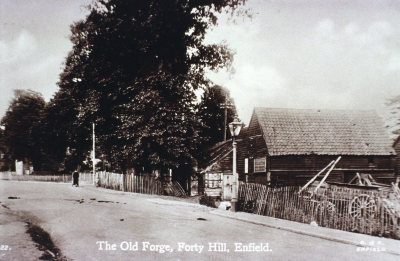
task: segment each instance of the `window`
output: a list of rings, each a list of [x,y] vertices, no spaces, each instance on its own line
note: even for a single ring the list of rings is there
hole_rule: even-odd
[[[375,157],[372,156],[368,157],[368,163],[369,167],[375,167],[375,163],[374,158]]]
[[[264,157],[265,158],[260,158],[254,159],[254,172],[266,172],[266,158]]]

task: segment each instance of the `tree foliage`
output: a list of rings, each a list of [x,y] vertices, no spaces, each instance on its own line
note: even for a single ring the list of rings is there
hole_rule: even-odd
[[[228,89],[218,85],[213,85],[215,86],[205,88],[201,101],[198,106],[198,116],[201,122],[200,133],[201,138],[202,138],[199,150],[202,151],[219,142],[224,141],[224,131],[227,139],[231,139],[231,136],[227,125],[233,121],[236,114],[237,114],[234,100],[230,97],[230,93]],[[225,123],[225,107],[227,107],[226,111],[227,113],[226,126]]]
[[[76,107],[76,100],[64,90],[60,90],[51,101],[47,104],[45,113],[46,131],[46,136],[47,138],[44,143],[44,150],[46,154],[51,156],[48,160],[59,163],[63,163],[66,171],[71,171],[76,170],[78,165],[81,165],[83,161],[87,159],[92,141],[91,136],[92,131],[90,125],[86,125],[79,121],[78,122],[79,107]]]
[[[196,1],[178,0],[96,0],[91,7],[91,14],[83,21],[77,22],[71,27],[73,48],[67,58],[64,71],[61,75],[59,84],[60,90],[52,101],[54,115],[66,115],[66,120],[55,127],[59,131],[65,127],[66,144],[80,155],[91,148],[86,143],[92,122],[96,123],[97,149],[110,161],[119,164],[124,171],[131,166],[150,168],[175,167],[190,160],[196,149],[198,139],[194,89],[207,87],[211,84],[205,76],[206,70],[216,70],[231,66],[233,58],[232,53],[225,44],[206,45],[203,41],[207,30],[218,23],[216,13],[224,11],[233,11],[247,0],[200,0]]]
[[[1,121],[1,125],[5,127],[3,137],[4,145],[8,148],[8,152],[12,160],[27,161],[31,160],[35,170],[41,170],[44,155],[42,150],[44,138],[44,126],[43,124],[44,112],[46,104],[41,94],[30,90],[14,90],[14,97],[5,115]]]
[[[4,171],[11,170],[11,159],[10,161],[9,156],[7,153],[7,148],[5,144],[4,133],[4,126],[0,126],[0,154],[2,154],[0,158],[0,171]]]

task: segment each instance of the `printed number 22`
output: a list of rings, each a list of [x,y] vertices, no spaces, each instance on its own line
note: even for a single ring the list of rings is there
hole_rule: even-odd
[[[8,250],[8,245],[1,245],[0,248],[0,250]]]

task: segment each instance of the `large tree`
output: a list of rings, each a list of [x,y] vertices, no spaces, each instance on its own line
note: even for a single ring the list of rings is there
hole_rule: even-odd
[[[41,170],[44,156],[42,149],[42,146],[44,138],[44,112],[46,104],[41,94],[30,90],[14,90],[14,97],[10,104],[5,116],[1,119],[1,125],[4,126],[3,141],[8,150],[9,155],[12,160],[24,161],[26,163],[32,161],[35,170]]]
[[[79,113],[79,107],[76,106],[76,100],[64,90],[60,90],[51,101],[47,104],[45,112],[46,134],[47,138],[44,143],[44,151],[47,155],[48,165],[54,162],[53,166],[63,166],[66,171],[71,171],[76,170],[79,165],[90,156],[90,147],[92,143],[92,130],[90,125],[86,124],[82,124],[78,117]]]
[[[201,145],[198,150],[202,151],[219,142],[223,141],[225,138],[230,140],[231,136],[227,125],[234,120],[235,115],[237,114],[234,100],[230,97],[230,93],[228,89],[218,85],[207,87],[202,95],[202,98],[198,106],[198,117],[201,123],[199,134],[201,138]]]
[[[176,0],[137,0],[133,1],[119,0],[98,0],[91,7],[91,12],[86,20],[75,23],[72,27],[71,41],[75,44],[68,58],[59,83],[60,91],[53,102],[58,105],[65,95],[71,98],[70,115],[76,115],[68,125],[81,130],[69,134],[73,136],[88,134],[83,130],[90,128],[91,123],[96,123],[97,148],[112,162],[118,162],[123,170],[133,166],[150,169],[176,167],[191,160],[198,140],[194,90],[211,84],[205,76],[206,70],[217,70],[231,65],[233,57],[228,47],[223,44],[204,45],[204,38],[207,30],[218,23],[216,13],[235,9],[240,5],[244,4],[246,0],[204,0],[198,1]],[[70,145],[84,138],[72,137]],[[85,148],[72,148],[80,151]]]

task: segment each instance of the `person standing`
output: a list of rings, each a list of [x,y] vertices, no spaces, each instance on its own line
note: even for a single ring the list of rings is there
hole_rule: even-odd
[[[79,173],[78,171],[74,171],[72,176],[73,180],[72,186],[77,185],[75,186],[79,187]]]

